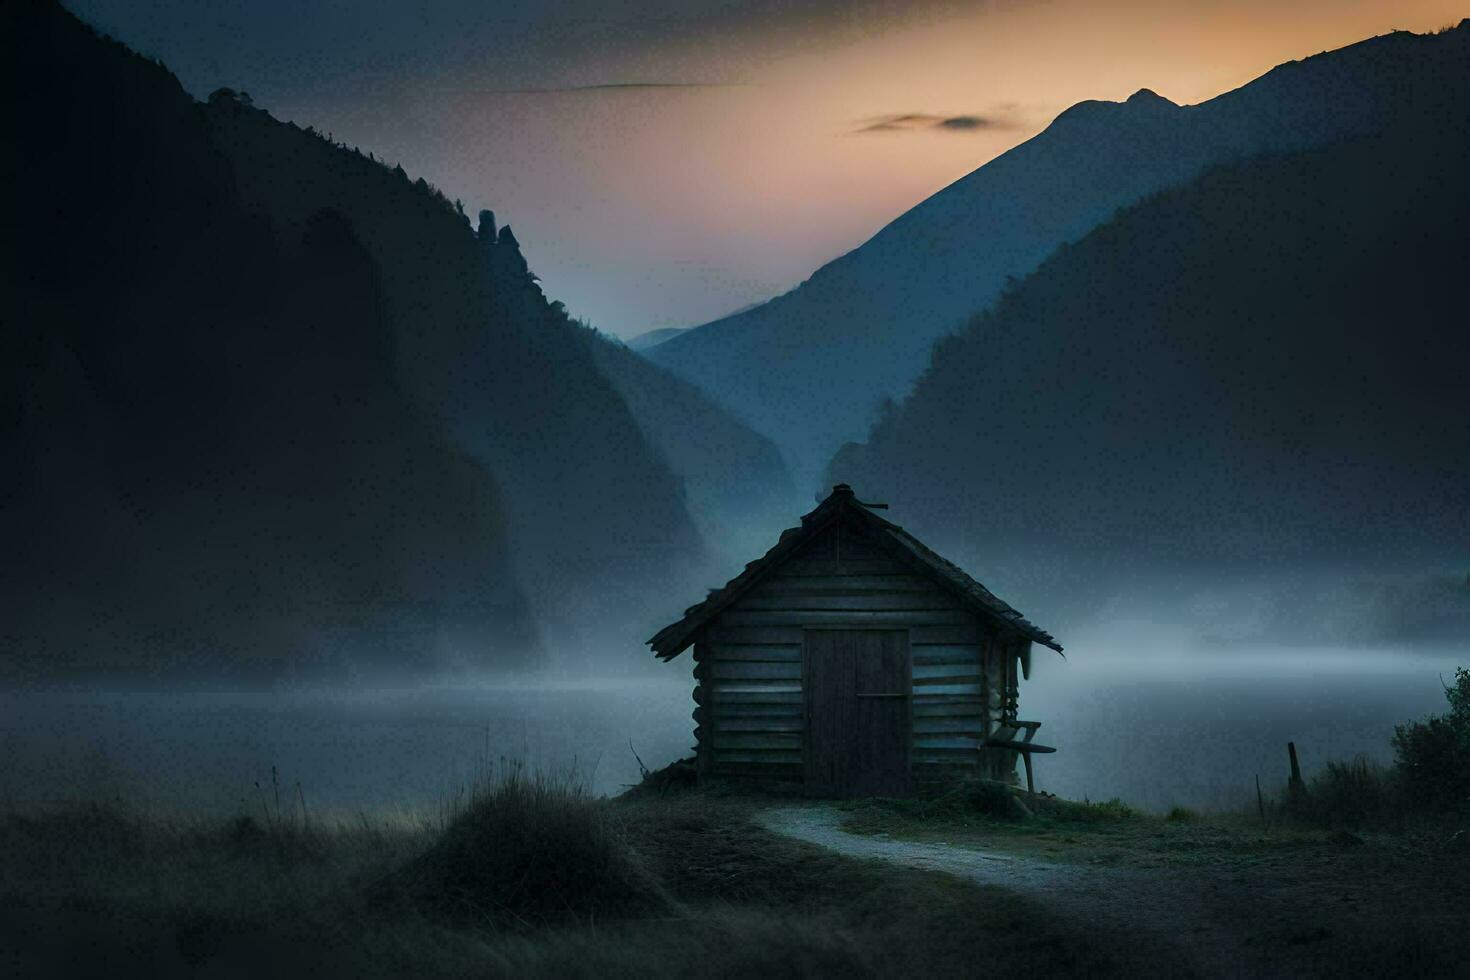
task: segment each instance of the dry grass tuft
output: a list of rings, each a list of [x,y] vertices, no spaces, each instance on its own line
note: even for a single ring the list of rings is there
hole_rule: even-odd
[[[594,798],[573,778],[527,773],[520,765],[511,765],[498,777],[475,785],[469,799],[431,848],[404,868],[398,879],[404,890],[426,908],[457,920],[515,928],[532,928],[551,924],[645,917],[667,913],[670,904],[662,888],[627,841],[621,822],[607,800]]]

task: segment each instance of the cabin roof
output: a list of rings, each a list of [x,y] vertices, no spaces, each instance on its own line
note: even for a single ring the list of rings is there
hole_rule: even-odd
[[[833,523],[845,517],[870,531],[891,554],[958,596],[1004,632],[1020,635],[1059,652],[1063,649],[1051,635],[1028,621],[1018,612],[954,564],[940,556],[902,528],[879,517],[869,508],[858,501],[850,487],[840,483],[814,510],[802,517],[800,526],[784,529],[775,545],[724,586],[711,591],[705,600],[689,608],[681,619],[665,627],[647,641],[659,659],[671,660],[694,642],[697,632]]]

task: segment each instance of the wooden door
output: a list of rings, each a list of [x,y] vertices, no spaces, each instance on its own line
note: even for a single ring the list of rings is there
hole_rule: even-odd
[[[808,630],[804,632],[803,683],[806,704],[805,781],[808,792],[818,795],[841,796],[900,795],[910,791],[911,679],[908,632],[904,630]]]

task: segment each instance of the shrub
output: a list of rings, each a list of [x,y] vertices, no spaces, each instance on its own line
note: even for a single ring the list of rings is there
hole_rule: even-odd
[[[668,898],[628,843],[609,806],[569,780],[527,774],[517,765],[495,780],[475,788],[469,801],[447,826],[438,842],[404,871],[409,892],[419,903],[456,919],[529,927],[557,921],[587,921],[636,917],[666,909]]]
[[[1470,810],[1470,669],[1457,668],[1454,684],[1446,687],[1446,698],[1450,709],[1446,714],[1397,726],[1392,740],[1396,758],[1396,768],[1401,781],[1406,803],[1411,807],[1434,810]]]
[[[1168,812],[1166,816],[1167,821],[1178,823],[1189,823],[1196,822],[1199,818],[1198,813],[1191,809],[1179,806],[1174,806]]]
[[[1394,780],[1382,767],[1365,757],[1360,756],[1349,762],[1328,762],[1324,771],[1315,777],[1296,805],[1298,814],[1311,822],[1326,826],[1343,827],[1360,827],[1378,824],[1391,817],[1396,809]]]
[[[962,784],[934,800],[936,810],[962,813],[999,819],[1013,819],[1025,816],[1026,811],[1016,806],[1015,793],[1011,787],[999,782],[988,780],[981,780]]]

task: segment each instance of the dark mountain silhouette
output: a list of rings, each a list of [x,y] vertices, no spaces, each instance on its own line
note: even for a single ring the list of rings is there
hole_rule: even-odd
[[[1461,271],[1470,240],[1470,100],[1450,106],[1428,101],[1378,135],[1213,170],[1192,184],[1156,195],[1059,251],[997,304],[940,345],[911,397],[874,428],[867,445],[847,445],[831,465],[831,477],[901,501],[917,527],[963,540],[962,553],[1091,595],[1116,588],[1129,567],[1219,576],[1266,576],[1287,567],[1353,568],[1378,572],[1461,568],[1470,563],[1470,336]],[[1469,59],[1441,77],[1447,92],[1467,90]]]
[[[5,483],[4,648],[8,668],[44,672],[145,665],[153,670],[226,664],[273,669],[340,653],[365,662],[364,642],[392,667],[522,665],[538,650],[537,625],[561,632],[608,607],[631,617],[633,600],[701,554],[679,487],[583,344],[577,326],[541,294],[508,228],[481,242],[460,209],[422,181],[253,109],[247,96],[223,90],[201,106],[163,68],[97,36],[56,5],[27,2],[6,6],[7,130],[21,152],[7,154],[4,454],[15,462]],[[537,626],[523,596],[536,594]]]
[[[801,505],[776,445],[733,418],[728,411],[713,403],[701,390],[589,327],[582,334],[598,366],[628,405],[643,432],[683,484],[686,501],[704,540],[722,565],[740,562],[764,548],[794,508]]]
[[[402,669],[529,660],[538,640],[513,575],[497,487],[484,469],[442,442],[404,396],[394,365],[394,339],[382,314],[382,272],[343,213],[320,208],[298,227],[278,235],[242,208],[229,163],[211,142],[200,110],[166,70],[96,36],[55,5],[21,3],[5,10],[7,173],[4,353],[0,360],[4,404],[3,669],[12,674],[53,676],[104,671],[235,669],[275,673],[331,654],[344,629],[414,623],[415,643],[380,652]]]
[[[1195,106],[1179,106],[1145,89],[1122,103],[1084,102],[1066,110],[1044,131],[917,205],[858,248],[822,267],[797,288],[756,308],[700,326],[650,349],[647,356],[697,384],[780,445],[798,479],[806,482],[842,442],[862,436],[883,397],[900,397],[928,363],[931,345],[999,297],[1008,277],[1024,276],[1063,242],[1074,241],[1120,208],[1158,190],[1188,181],[1209,167],[1265,152],[1308,148],[1347,136],[1375,132],[1410,106],[1452,107],[1463,94],[1444,87],[1470,54],[1470,26],[1435,36],[1396,33],[1281,66],[1237,90]]]

